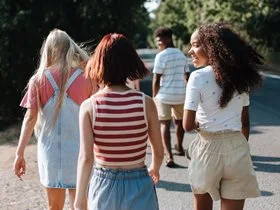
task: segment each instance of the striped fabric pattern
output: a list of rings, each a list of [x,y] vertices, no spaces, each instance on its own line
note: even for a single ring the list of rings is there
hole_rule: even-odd
[[[94,109],[95,116],[93,128],[94,138],[94,148],[95,160],[98,164],[110,166],[121,166],[137,164],[145,161],[148,135],[148,130],[145,112],[145,107],[144,94],[134,90],[130,90],[125,92],[111,92],[99,93],[92,97],[93,103],[95,110]]]
[[[167,48],[156,55],[154,66],[153,73],[162,75],[160,79],[160,87],[155,99],[165,104],[183,104],[185,99],[186,84],[185,81],[184,76],[186,72],[189,72],[189,70],[186,56],[177,48]]]

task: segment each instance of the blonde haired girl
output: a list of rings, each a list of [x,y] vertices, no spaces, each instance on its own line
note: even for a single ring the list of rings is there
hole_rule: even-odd
[[[90,83],[90,81],[84,78],[82,67],[88,61],[88,56],[86,52],[76,44],[66,32],[58,29],[55,29],[50,32],[41,49],[41,54],[39,67],[28,83],[28,89],[20,105],[27,109],[23,122],[15,159],[14,164],[14,169],[15,175],[21,179],[26,171],[26,166],[24,156],[25,149],[35,127],[35,135],[38,141],[38,165],[41,184],[46,188],[48,200],[49,209],[63,209],[65,198],[65,190],[69,189],[70,207],[72,210],[75,193],[76,183],[76,172],[79,147],[79,137],[78,116],[80,104],[97,90],[97,86]]]

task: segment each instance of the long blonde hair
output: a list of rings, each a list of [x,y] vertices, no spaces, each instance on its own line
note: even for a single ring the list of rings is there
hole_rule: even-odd
[[[38,107],[39,113],[41,110],[41,106],[39,98],[39,87],[45,70],[55,68],[61,71],[61,77],[60,81],[58,85],[59,89],[59,93],[54,112],[54,117],[52,125],[54,124],[58,115],[60,111],[64,96],[66,83],[70,75],[71,68],[75,68],[79,67],[82,62],[86,62],[89,58],[87,52],[77,45],[66,32],[58,29],[53,29],[49,34],[43,44],[41,48],[41,53],[39,66],[35,73],[33,77],[31,77],[35,79],[35,86],[37,94]],[[29,84],[32,83],[30,79]]]

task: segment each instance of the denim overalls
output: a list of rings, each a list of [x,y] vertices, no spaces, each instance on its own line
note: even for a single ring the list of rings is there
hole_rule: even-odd
[[[65,93],[60,112],[59,113],[54,124],[53,122],[53,118],[56,101],[58,99],[59,89],[54,79],[49,70],[45,70],[44,73],[54,89],[54,93],[45,105],[42,110],[41,116],[38,119],[40,124],[37,133],[38,147],[38,165],[41,184],[49,188],[75,188],[76,184],[77,162],[79,150],[79,122],[78,118],[79,112],[79,105],[74,102],[67,94],[66,92],[72,83],[79,75],[82,71],[78,68],[67,81],[65,89]]]

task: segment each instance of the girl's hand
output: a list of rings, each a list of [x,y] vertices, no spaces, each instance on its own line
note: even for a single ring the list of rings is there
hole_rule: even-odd
[[[159,170],[156,170],[151,167],[148,169],[149,174],[151,177],[155,185],[157,184],[160,178]]]
[[[21,181],[22,179],[22,177],[25,173],[26,169],[26,165],[25,160],[23,156],[19,156],[17,155],[14,162],[13,167],[14,173]]]

